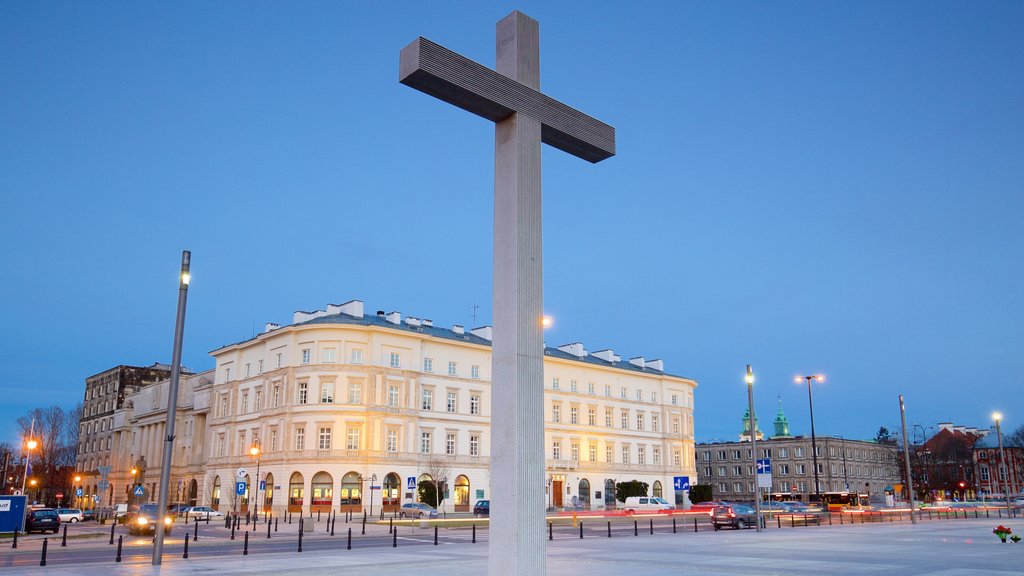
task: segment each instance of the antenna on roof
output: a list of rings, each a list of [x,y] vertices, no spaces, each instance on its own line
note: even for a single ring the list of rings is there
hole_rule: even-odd
[[[473,304],[472,322],[472,326],[476,326],[477,324],[477,310],[479,309],[479,305],[477,304]]]

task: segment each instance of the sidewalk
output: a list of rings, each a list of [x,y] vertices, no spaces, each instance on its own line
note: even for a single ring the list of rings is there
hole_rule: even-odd
[[[1024,564],[1024,544],[1001,543],[991,531],[997,523],[990,519],[972,519],[953,522],[924,522],[917,524],[865,524],[757,532],[753,530],[708,532],[686,535],[666,533],[611,538],[557,539],[548,545],[548,574],[583,574],[594,576],[712,574],[719,576],[781,574],[802,576],[891,575],[965,576],[979,574],[1000,576],[1021,575]],[[198,560],[167,559],[159,569],[146,564],[117,564],[15,568],[4,568],[4,575],[51,574],[57,576],[93,576],[99,571],[115,576],[211,574],[234,576],[297,574],[318,576],[345,573],[373,576],[444,573],[450,576],[484,576],[487,572],[487,545],[447,544],[436,546],[426,545],[323,552],[267,554],[256,557],[230,556]],[[1024,532],[1024,520],[1004,521],[1017,533]]]

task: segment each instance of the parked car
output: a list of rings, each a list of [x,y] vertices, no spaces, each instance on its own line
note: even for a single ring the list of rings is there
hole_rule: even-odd
[[[489,500],[478,500],[475,504],[473,509],[473,513],[475,517],[485,516],[489,516]]]
[[[130,534],[135,535],[139,535],[154,534],[157,526],[163,524],[164,534],[170,534],[174,520],[173,516],[159,513],[157,504],[145,504],[140,507],[138,511],[130,514],[126,518],[126,523],[128,526]]]
[[[761,511],[770,514],[790,513],[791,509],[786,502],[776,501],[761,502]]]
[[[168,512],[177,516],[183,515],[191,506],[185,505],[176,505],[169,507]]]
[[[403,518],[407,517],[412,518],[422,518],[425,516],[431,518],[436,518],[438,514],[437,510],[424,503],[410,503],[412,502],[403,504],[399,512],[399,517]]]
[[[224,514],[207,506],[193,506],[195,507],[190,507],[185,510],[186,515],[191,518],[195,518],[204,519],[208,517],[213,518],[220,518],[224,516]]]
[[[625,502],[618,507],[625,510],[627,514],[631,514],[637,511],[652,511],[673,510],[674,506],[670,504],[664,499],[660,497],[642,497],[635,496],[631,497],[627,497]]]
[[[750,506],[742,504],[731,504],[727,506],[720,506],[715,508],[711,516],[715,530],[719,529],[723,526],[730,526],[737,529],[743,528],[747,528],[756,526],[756,514],[754,508]]]
[[[30,511],[26,517],[25,530],[27,534],[36,531],[44,533],[49,529],[54,533],[58,532],[61,520],[56,510],[47,508],[38,508]]]
[[[82,511],[82,521],[88,521],[93,520],[93,521],[97,519],[97,514],[95,509],[86,509]]]
[[[84,520],[83,512],[79,509],[67,508],[58,508],[57,512],[61,522],[67,522],[76,523]]]
[[[116,504],[113,510],[113,515],[115,519],[119,519],[124,517],[128,512],[128,503],[119,503],[121,504]]]
[[[728,503],[723,501],[704,501],[706,502],[695,503],[691,505],[690,511],[695,512],[703,512],[709,515],[713,512],[715,508],[728,505]]]

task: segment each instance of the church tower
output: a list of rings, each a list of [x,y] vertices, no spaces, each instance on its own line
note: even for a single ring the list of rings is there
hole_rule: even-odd
[[[742,420],[743,428],[739,436],[739,440],[742,442],[750,442],[750,413],[749,408],[745,412]],[[762,440],[764,436],[757,426],[757,418],[755,418],[753,425],[757,440]]]
[[[781,397],[778,398],[778,411],[774,423],[774,438],[786,438],[791,437],[788,420],[783,411],[781,401]]]

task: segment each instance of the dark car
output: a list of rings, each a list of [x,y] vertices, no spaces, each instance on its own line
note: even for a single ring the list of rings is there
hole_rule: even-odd
[[[155,534],[156,526],[162,524],[163,528],[165,534],[170,534],[173,523],[173,515],[159,514],[157,504],[146,504],[141,506],[137,512],[129,513],[126,517],[126,523],[128,526],[130,534],[137,535]]]
[[[83,516],[82,521],[96,520],[97,517],[95,509],[86,509],[81,512]]]
[[[478,500],[475,504],[473,509],[473,513],[475,517],[485,516],[489,516],[489,500]]]
[[[45,533],[48,529],[54,533],[57,533],[61,522],[58,514],[55,509],[44,508],[36,509],[30,511],[26,518],[25,531],[29,533],[36,531]]]
[[[750,506],[742,504],[731,504],[727,506],[720,506],[714,509],[711,516],[715,531],[724,526],[730,526],[736,529],[754,527],[756,524],[756,516],[755,509]]]

